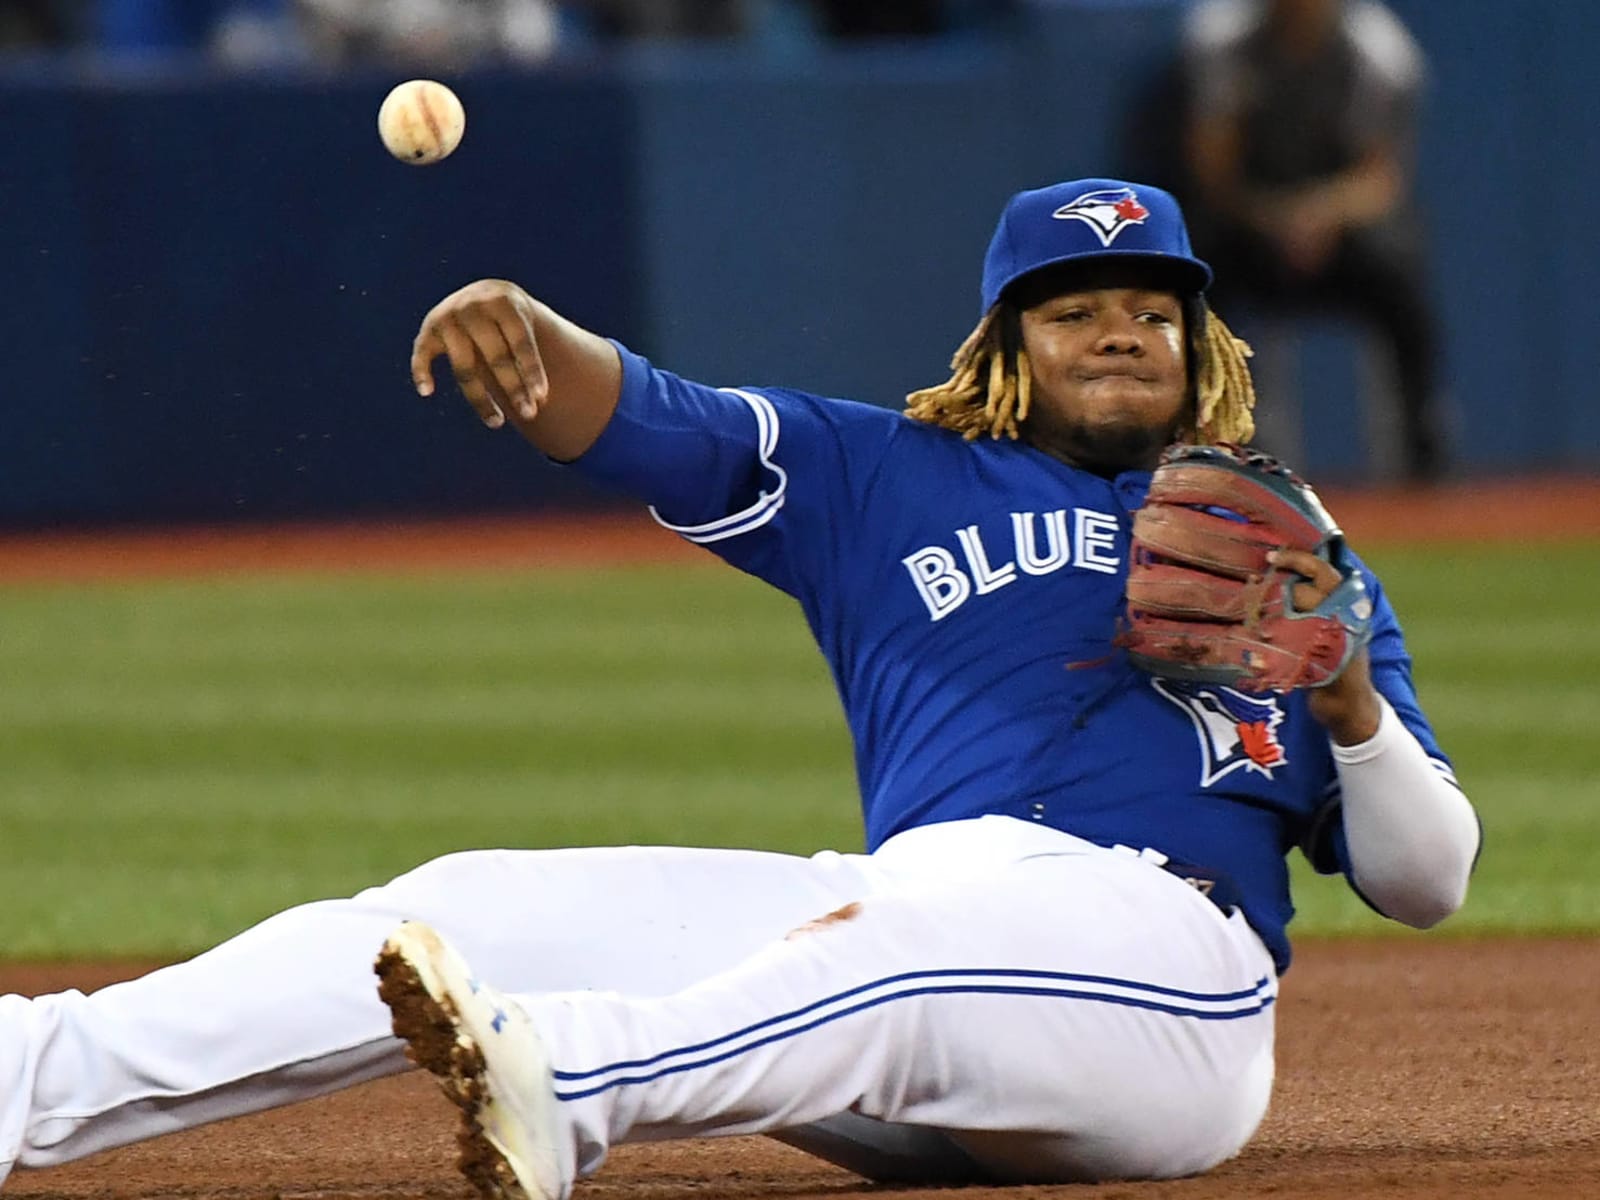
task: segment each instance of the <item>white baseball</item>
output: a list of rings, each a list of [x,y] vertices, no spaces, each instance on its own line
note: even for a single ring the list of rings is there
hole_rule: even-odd
[[[381,105],[378,116],[378,129],[384,145],[395,158],[414,165],[424,165],[440,161],[454,151],[461,141],[465,126],[465,114],[461,102],[450,88],[434,80],[414,79],[400,84],[391,90]]]

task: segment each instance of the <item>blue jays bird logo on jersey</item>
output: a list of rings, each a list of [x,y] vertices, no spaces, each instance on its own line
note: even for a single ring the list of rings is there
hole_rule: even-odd
[[[1271,780],[1274,769],[1288,765],[1287,752],[1275,733],[1285,716],[1275,696],[1246,694],[1226,687],[1207,684],[1182,684],[1154,678],[1151,682],[1160,695],[1186,712],[1194,727],[1201,755],[1201,786],[1208,787],[1237,770],[1254,771]]]
[[[1054,211],[1051,217],[1062,220],[1079,220],[1093,229],[1103,245],[1109,247],[1114,239],[1125,229],[1133,225],[1142,225],[1149,216],[1149,210],[1141,204],[1135,192],[1129,188],[1095,190],[1085,193]]]

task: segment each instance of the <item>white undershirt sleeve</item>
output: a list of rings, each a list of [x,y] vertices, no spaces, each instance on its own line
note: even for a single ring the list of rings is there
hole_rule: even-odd
[[[1331,746],[1341,787],[1344,827],[1355,884],[1370,903],[1387,916],[1416,928],[1430,928],[1461,907],[1482,834],[1478,820],[1467,797],[1434,767],[1420,743],[1403,724],[1386,699],[1380,698],[1382,712],[1378,731],[1365,742],[1350,746]]]

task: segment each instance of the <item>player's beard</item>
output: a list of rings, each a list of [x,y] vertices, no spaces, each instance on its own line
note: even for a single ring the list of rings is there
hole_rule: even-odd
[[[1096,474],[1109,477],[1125,471],[1154,469],[1163,449],[1179,437],[1188,422],[1184,416],[1156,426],[1128,419],[1093,424],[1077,421],[1048,422],[1037,425],[1031,416],[1026,423],[1025,436],[1030,443],[1059,459]]]

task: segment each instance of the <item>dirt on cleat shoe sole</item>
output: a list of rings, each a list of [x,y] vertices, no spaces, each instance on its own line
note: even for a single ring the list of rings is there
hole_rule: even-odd
[[[542,1045],[523,1019],[512,1025],[513,1003],[473,978],[468,967],[432,928],[408,921],[388,939],[375,961],[379,995],[391,1011],[393,1032],[407,1043],[407,1057],[435,1076],[445,1094],[461,1113],[458,1168],[485,1200],[560,1200],[564,1193],[548,1108],[555,1103]],[[492,1069],[473,1027],[481,1036],[509,1041],[494,1047],[498,1061]]]

